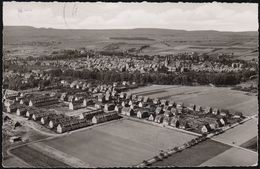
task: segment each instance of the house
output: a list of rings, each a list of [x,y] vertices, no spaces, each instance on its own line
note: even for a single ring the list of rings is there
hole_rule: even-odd
[[[98,97],[98,101],[102,103],[104,103],[105,99],[105,96],[103,94],[99,94]]]
[[[199,112],[203,111],[202,107],[199,105],[198,104],[195,108],[195,111]]]
[[[27,111],[28,110],[24,107],[21,107],[16,110],[16,114],[19,116],[25,116]]]
[[[66,96],[68,97],[67,101],[70,102],[74,101],[75,97],[74,95],[68,95],[70,96]]]
[[[58,124],[70,121],[72,120],[72,117],[70,117],[59,115],[53,115],[48,118],[50,118],[49,121],[49,125],[48,123],[49,128],[54,128],[58,126]]]
[[[115,112],[110,112],[112,113],[107,113],[94,116],[92,119],[92,123],[95,124],[96,124],[112,120],[118,119],[121,117]]]
[[[176,105],[177,110],[178,109],[180,109],[184,108],[184,104],[182,102],[178,102]]]
[[[243,117],[243,116],[242,112],[240,112],[236,111],[233,115],[233,118],[239,118]]]
[[[176,103],[172,100],[170,100],[168,104],[169,106],[174,107],[176,106]]]
[[[145,107],[148,105],[148,104],[144,102],[142,102],[140,101],[138,105],[138,107],[142,107],[140,108]]]
[[[138,97],[137,101],[140,102],[144,101],[143,100],[143,96],[138,96]]]
[[[147,119],[150,121],[154,121],[155,119],[155,115],[154,114],[150,114],[149,118]]]
[[[91,120],[94,116],[105,113],[102,111],[104,110],[99,109],[98,110],[94,110],[87,112],[82,113],[79,115],[79,119],[84,119]]]
[[[81,119],[81,120],[74,119],[74,120],[67,122],[69,121],[59,123],[57,126],[57,133],[62,133],[74,130],[85,127],[92,125],[91,121],[85,119]]]
[[[156,98],[154,98],[153,101],[154,104],[159,104],[160,102],[160,100]]]
[[[220,113],[219,109],[218,108],[214,108],[212,111],[212,114],[217,115],[221,114]]]
[[[83,106],[86,106],[84,107],[89,106],[90,106],[95,104],[93,100],[91,99],[84,99],[83,102]]]
[[[164,112],[164,116],[167,117],[172,117],[173,115],[173,113],[169,110],[167,110]]]
[[[112,103],[110,104],[105,104],[104,109],[106,111],[110,111],[115,109],[115,105]]]
[[[207,123],[205,123],[205,124],[201,126],[201,132],[203,133],[207,133],[211,131],[212,130],[209,124]]]
[[[166,115],[163,119],[163,124],[166,125],[170,125],[171,121],[171,117],[167,116]]]
[[[56,97],[42,96],[41,97],[35,98],[30,100],[29,102],[29,106],[32,107],[32,106],[39,107],[43,106],[56,104],[58,103],[58,99]]]
[[[137,95],[133,94],[132,96],[132,100],[137,100]]]
[[[180,122],[179,124],[179,119],[175,117],[172,117],[171,122],[170,120],[170,125],[174,127],[179,128]]]
[[[49,117],[47,116],[43,117],[42,116],[40,121],[42,122],[40,123],[43,124],[43,125],[48,123]]]
[[[112,98],[113,97],[109,94],[106,94],[105,97],[105,101],[110,101]]]
[[[207,113],[205,114],[212,113],[212,108],[208,106],[204,109],[206,110],[203,112]]]
[[[146,95],[143,99],[143,103],[144,102],[146,103],[150,101],[150,98],[147,96]]]
[[[120,94],[120,98],[125,99],[127,94],[122,92]]]
[[[170,106],[165,105],[164,107],[163,105],[163,111],[170,110],[171,110],[172,107]]]
[[[220,111],[220,115],[224,117],[230,116],[229,110],[225,109],[221,109]]]
[[[128,103],[126,102],[128,101],[122,101],[121,105],[124,107],[129,107]]]
[[[171,112],[175,117],[178,113],[178,112],[177,108],[172,107],[170,111],[171,111]]]
[[[222,118],[217,119],[217,121],[220,127],[225,126],[227,124],[227,120],[226,117],[222,117]]]
[[[184,129],[186,129],[190,127],[189,123],[187,123],[189,122],[183,119],[179,119],[179,128]]]
[[[161,103],[161,105],[168,105],[168,101],[164,99],[160,101]]]
[[[95,108],[99,109],[103,109],[104,108],[104,104],[102,102],[96,101],[95,106]]]
[[[69,103],[69,109],[71,110],[75,110],[79,109],[83,107],[82,100],[76,100],[78,101],[73,101]]]
[[[149,117],[149,110],[147,109],[139,109],[137,113],[137,118],[145,118]]]
[[[123,115],[127,115],[130,116],[135,114],[133,109],[132,109],[129,107],[123,107],[122,110],[121,114]]]
[[[116,105],[114,110],[119,113],[123,112],[122,111],[122,106],[118,105]]]
[[[49,113],[40,111],[38,112],[34,112],[32,115],[32,119],[36,121],[37,121],[41,119],[41,117],[45,117],[49,115],[47,114]]]
[[[155,120],[153,120],[157,123],[162,123],[163,121],[164,116],[161,114],[159,114],[155,116]]]
[[[140,107],[134,104],[133,104],[129,107],[134,110]]]
[[[195,111],[196,109],[196,108],[195,104],[190,104],[187,108],[190,110]]]
[[[155,113],[158,114],[162,114],[163,112],[163,108],[159,106],[155,109]]]

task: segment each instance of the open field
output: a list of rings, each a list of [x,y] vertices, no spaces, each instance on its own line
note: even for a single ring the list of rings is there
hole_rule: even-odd
[[[173,54],[181,52],[202,52],[211,54],[222,53],[233,53],[238,57],[247,59],[258,58],[257,42],[258,32],[229,32],[207,31],[189,31],[181,30],[159,29],[147,29],[141,28],[137,29],[93,30],[63,30],[55,29],[35,28],[27,26],[4,26],[3,33],[4,55],[10,57],[14,56],[21,57],[32,56],[34,57],[51,54],[53,51],[57,51],[61,49],[71,49],[84,47],[90,49],[102,50],[119,51],[131,49],[136,54],[140,54],[153,55],[158,54],[162,55],[169,54]]]
[[[235,111],[240,111],[244,113],[244,115],[248,116],[252,115],[257,114],[258,110],[258,103],[257,96],[246,95],[246,92],[240,91],[231,90],[230,88],[226,87],[220,87],[198,86],[193,86],[163,85],[153,85],[151,86],[139,88],[129,92],[139,95],[145,95],[151,98],[158,98],[172,100],[176,101],[180,101],[187,105],[192,104],[203,106],[208,106],[220,108],[224,108]],[[162,91],[159,94],[158,91]]]
[[[36,150],[26,145],[10,150],[10,152],[24,161],[34,167],[69,167],[68,165],[55,159],[45,155],[39,151]]]
[[[231,129],[230,129],[223,133],[212,138],[213,139],[220,142],[228,144],[233,144],[239,146],[240,146],[250,140],[257,136],[258,136],[258,129],[257,125],[258,119],[254,118],[246,122]]]
[[[187,167],[193,167],[197,166],[206,161],[225,151],[230,148],[230,146],[220,143],[211,140],[207,140],[205,141],[200,143],[195,146],[193,146],[178,153],[174,154],[171,156],[167,158],[162,161],[159,161],[153,164],[152,163],[152,167],[157,166],[168,166]]]
[[[257,143],[258,145],[258,141],[257,137],[255,137],[246,142],[241,145],[241,147],[242,147],[252,150],[256,152],[258,151],[258,147]]]
[[[64,136],[48,140],[42,143],[48,146],[63,152],[80,160],[83,161],[91,166],[130,166],[135,165],[158,154],[160,150],[166,150],[181,145],[194,138],[194,136],[186,134],[169,129],[159,127],[130,120],[123,119],[115,122],[72,133]]]
[[[251,166],[257,164],[258,158],[258,154],[256,153],[250,152],[239,148],[233,147],[228,150],[205,162],[200,165],[201,166]]]

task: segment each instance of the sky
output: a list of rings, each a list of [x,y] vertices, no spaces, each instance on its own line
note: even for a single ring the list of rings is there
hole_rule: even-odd
[[[173,29],[196,30],[207,30],[230,31],[258,31],[258,3],[219,3],[215,2],[211,3],[150,3],[146,2],[138,3],[109,3],[97,2],[93,3],[71,2],[13,2],[3,2],[3,26],[27,26],[63,29],[120,29],[143,28],[162,28]]]

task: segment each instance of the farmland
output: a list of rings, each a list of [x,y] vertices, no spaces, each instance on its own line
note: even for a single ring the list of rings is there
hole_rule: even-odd
[[[27,163],[28,163],[32,166],[37,167],[69,167],[69,166],[57,160],[45,155],[38,151],[26,145],[12,150],[11,149],[11,153],[14,154]]]
[[[258,113],[258,107],[257,96],[249,95],[245,92],[232,90],[227,87],[221,87],[199,86],[183,86],[171,85],[173,86],[167,85],[151,85],[153,86],[144,87],[133,90],[129,92],[134,94],[141,95],[149,96],[151,98],[158,98],[171,100],[183,102],[185,105],[194,104],[199,105],[204,107],[209,106],[219,108],[224,108],[235,111],[240,111],[244,113],[244,115],[248,116],[253,115]]]
[[[41,143],[42,146],[46,145],[47,146],[62,152],[68,155],[78,159],[92,166],[130,166],[135,165],[158,154],[162,150],[166,150],[181,145],[195,137],[191,135],[186,134],[169,129],[163,128],[148,124],[141,123],[134,121],[123,119],[115,122],[72,133],[64,136],[47,140]]]
[[[151,165],[154,166],[173,166],[182,167],[193,166],[197,166],[206,161],[225,151],[230,148],[230,146],[220,143],[211,140],[207,140],[197,145],[190,148],[186,149],[179,153],[173,155],[162,161],[159,161]]]
[[[233,144],[239,146],[248,141],[252,139],[258,135],[257,120],[259,119],[252,119],[236,127],[231,129],[220,135],[214,136],[213,139],[227,144]]]
[[[257,41],[258,32],[229,32],[207,31],[191,31],[162,29],[145,29],[105,30],[69,30],[49,29],[20,26],[5,26],[3,30],[3,36],[4,50],[6,55],[20,57],[31,56],[35,57],[50,54],[54,51],[65,49],[69,49],[85,47],[89,49],[114,51],[131,50],[140,54],[152,55],[157,54],[163,55],[181,52],[202,52],[210,54],[223,53],[233,53],[242,59],[249,60],[258,56]]]
[[[201,164],[200,166],[251,166],[257,164],[258,158],[258,154],[255,152],[251,152],[241,149],[234,147],[226,151],[207,161]]]

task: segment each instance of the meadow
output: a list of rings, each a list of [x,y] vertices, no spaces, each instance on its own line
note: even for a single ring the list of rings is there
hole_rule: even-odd
[[[244,115],[248,116],[257,114],[258,110],[258,103],[257,96],[253,95],[248,95],[247,92],[232,90],[228,87],[221,87],[199,86],[194,86],[162,85],[153,85],[151,86],[144,87],[129,91],[129,93],[148,96],[151,98],[157,98],[171,100],[178,102],[182,102],[186,105],[192,104],[199,105],[203,107],[210,106],[214,108],[223,108],[228,109],[232,111],[241,111]]]
[[[196,137],[194,136],[169,129],[125,119],[122,119],[114,122],[94,127],[89,129],[77,131],[64,136],[46,140],[40,144],[45,145],[54,149],[55,149],[86,163],[91,167],[100,166],[98,167],[119,166],[131,166],[136,165],[147,159],[159,154],[160,150],[165,150],[170,149],[176,146],[179,146]]]

